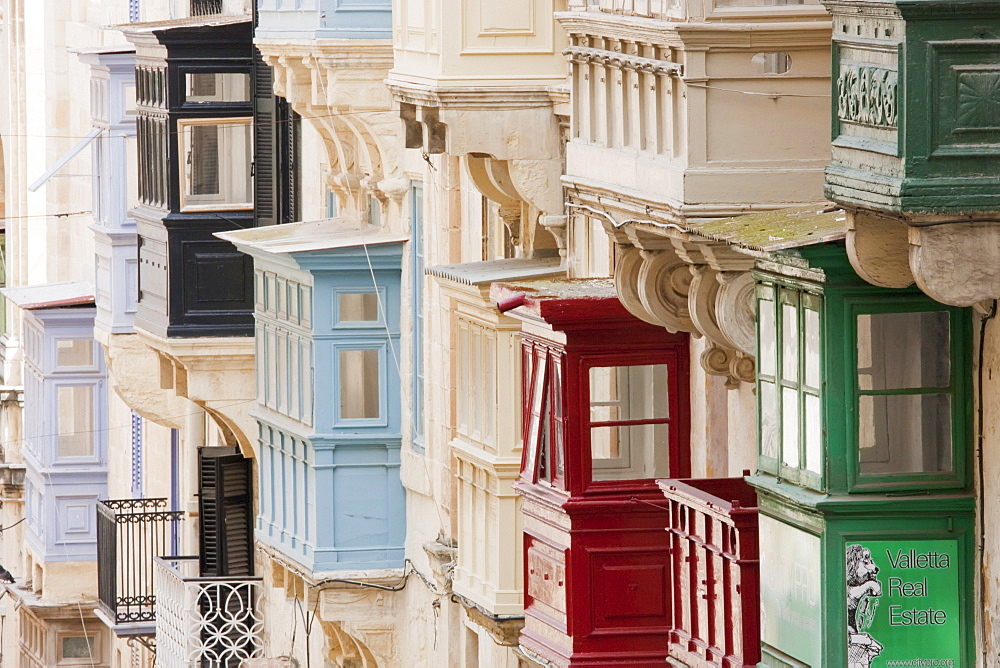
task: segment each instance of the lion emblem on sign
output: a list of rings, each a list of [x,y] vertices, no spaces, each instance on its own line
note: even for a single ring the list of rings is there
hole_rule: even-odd
[[[879,599],[882,593],[882,587],[877,577],[879,570],[869,549],[859,544],[847,546],[846,559],[848,645],[848,668],[869,668],[873,659],[879,655],[884,647],[867,632],[873,622]]]

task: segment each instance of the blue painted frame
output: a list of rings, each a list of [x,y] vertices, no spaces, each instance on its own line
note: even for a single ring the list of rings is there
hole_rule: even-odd
[[[311,404],[307,421],[259,401],[252,413],[258,423],[259,512],[256,524],[256,538],[314,572],[403,567],[406,528],[405,495],[399,476],[401,437],[401,385],[398,366],[400,343],[401,287],[403,242],[281,254],[241,246],[237,246],[254,257],[258,290],[255,311],[257,337],[270,336],[304,337],[310,341],[312,353],[308,368],[297,368],[297,378],[309,374]],[[376,419],[340,419],[339,350],[379,349],[380,385],[380,417]],[[379,322],[338,320],[338,294],[374,291],[379,297]],[[276,292],[263,288],[273,282],[310,288],[296,291],[308,296],[311,317],[305,321],[290,316],[277,302]],[[277,354],[259,340],[258,350],[266,357]],[[258,359],[259,368],[274,368],[274,359]]]

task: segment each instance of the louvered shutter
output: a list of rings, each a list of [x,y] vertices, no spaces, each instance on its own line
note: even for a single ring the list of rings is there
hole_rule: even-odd
[[[257,227],[277,224],[276,197],[278,186],[275,164],[275,159],[279,151],[276,133],[276,98],[273,93],[273,71],[263,60],[259,51],[254,48],[253,80],[254,100],[254,222]]]
[[[282,144],[284,149],[281,153],[282,162],[279,170],[281,187],[281,208],[279,212],[279,223],[289,223],[299,220],[298,202],[299,174],[298,166],[301,118],[283,98],[277,98],[279,114],[284,120],[278,127]]]
[[[201,448],[199,452],[200,512],[201,527],[200,536],[200,569],[203,577],[241,576],[252,576],[253,569],[251,462],[243,457],[235,448],[212,448]]]

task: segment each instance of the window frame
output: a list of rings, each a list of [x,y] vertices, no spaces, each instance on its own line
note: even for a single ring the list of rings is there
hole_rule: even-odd
[[[755,381],[758,429],[757,440],[758,466],[764,472],[817,491],[825,489],[828,452],[826,445],[825,373],[823,297],[818,292],[780,283],[764,282],[757,285],[755,291],[755,313],[757,325],[757,371]],[[770,302],[774,309],[774,375],[769,378],[761,369],[761,302]],[[796,395],[797,427],[797,466],[786,464],[784,437],[784,389],[793,390]],[[818,314],[818,357],[819,387],[812,388],[806,384],[807,362],[805,313],[808,309]],[[819,397],[820,441],[819,472],[806,468],[808,456],[807,396]],[[795,308],[797,345],[796,376],[794,381],[784,378],[785,348],[784,344],[785,304]],[[774,412],[776,448],[775,457],[765,456],[763,449],[763,432],[765,406],[763,400],[762,383],[772,384],[775,388],[773,408]]]
[[[240,116],[226,117],[214,116],[210,118],[181,118],[176,120],[177,184],[181,212],[236,211],[253,211],[254,186],[251,172],[253,160],[253,116]],[[247,136],[248,140],[246,159],[248,201],[240,202],[228,202],[221,192],[218,201],[196,200],[192,202],[190,198],[207,198],[211,195],[189,195],[187,184],[189,172],[185,147],[185,136],[189,128],[208,126],[237,126],[247,126]],[[229,159],[231,153],[220,146],[219,161],[220,166]],[[224,190],[223,182],[228,178],[228,170],[220,169],[219,177],[220,191]]]
[[[960,489],[968,486],[970,429],[972,423],[971,360],[971,320],[966,309],[948,306],[922,295],[895,296],[890,300],[880,295],[845,298],[844,315],[846,330],[844,350],[843,379],[848,409],[845,414],[847,479],[848,492],[869,492],[892,491],[909,488],[924,490]],[[862,474],[860,461],[859,404],[861,396],[901,396],[915,394],[947,394],[951,396],[951,452],[952,470],[943,472],[914,472],[883,474]],[[859,386],[858,359],[858,316],[869,314],[928,313],[946,311],[949,315],[949,385],[942,388],[913,388],[889,390],[861,390]]]
[[[332,348],[332,363],[335,382],[333,384],[334,394],[332,398],[333,408],[333,428],[363,427],[387,427],[389,423],[388,378],[388,351],[389,341],[372,341],[359,338],[355,340],[347,340],[335,343]],[[345,351],[366,351],[375,349],[378,353],[378,388],[379,416],[375,418],[344,418],[341,414],[341,399],[343,392],[341,382],[341,353]]]
[[[411,285],[411,421],[412,428],[411,448],[419,453],[425,452],[424,401],[425,372],[424,367],[424,315],[423,308],[425,256],[422,236],[424,231],[424,194],[422,181],[415,180],[410,182],[410,201],[411,233],[410,237]]]
[[[582,486],[585,493],[590,492],[620,491],[623,487],[642,486],[651,482],[655,477],[594,480],[592,429],[596,426],[609,426],[609,421],[591,421],[590,371],[593,367],[666,366],[667,410],[668,417],[645,420],[620,420],[612,422],[622,425],[629,425],[637,422],[643,424],[667,424],[667,470],[660,478],[685,477],[680,471],[684,465],[679,431],[682,427],[681,404],[680,394],[686,391],[687,387],[680,387],[678,382],[679,364],[675,351],[656,353],[643,351],[635,353],[581,355],[579,367],[579,395],[581,457],[584,463]]]

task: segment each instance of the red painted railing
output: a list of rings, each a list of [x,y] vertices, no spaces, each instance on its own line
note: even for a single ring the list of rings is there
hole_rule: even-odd
[[[668,500],[669,512],[668,531],[671,536],[671,563],[673,587],[673,620],[670,638],[670,656],[690,666],[716,666],[726,668],[748,668],[760,661],[760,615],[758,517],[755,491],[741,478],[666,480],[657,481]]]

